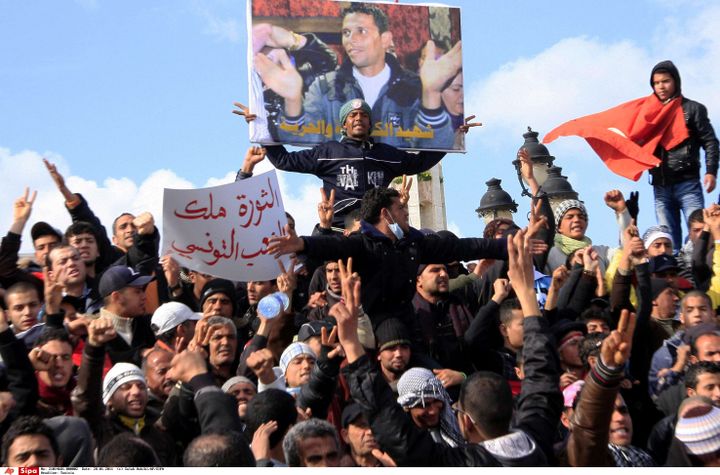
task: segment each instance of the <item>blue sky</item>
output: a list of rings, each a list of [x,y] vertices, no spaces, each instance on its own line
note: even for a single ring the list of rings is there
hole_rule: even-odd
[[[64,229],[70,221],[40,159],[43,155],[58,163],[72,190],[82,192],[106,224],[122,211],[151,211],[159,218],[163,187],[199,187],[228,182],[240,165],[248,144],[245,123],[231,113],[233,100],[247,100],[245,2],[241,0],[191,1],[50,1],[0,2],[0,205],[0,230],[9,227],[12,202],[26,186],[40,190],[31,223],[42,218]],[[474,212],[490,178],[501,178],[504,186],[521,205],[521,216],[527,212],[511,163],[528,124],[543,134],[562,122],[649,94],[648,78],[651,67],[660,60],[673,59],[681,71],[684,95],[705,103],[716,126],[720,115],[720,41],[720,5],[710,1],[610,1],[599,3],[568,1],[539,2],[529,1],[495,2],[468,0],[447,3],[462,8],[466,112],[476,114],[485,125],[470,132],[467,155],[448,155],[443,161],[449,228],[465,236],[481,235],[483,225]],[[589,234],[596,243],[616,243],[614,218],[602,202],[602,192],[614,188],[641,192],[641,229],[653,224],[652,190],[644,176],[637,184],[611,174],[582,139],[561,138],[548,147],[591,211]],[[319,181],[305,175],[281,174],[287,209],[297,217],[300,230],[308,232],[314,223]],[[26,232],[23,249],[29,250],[29,236]]]

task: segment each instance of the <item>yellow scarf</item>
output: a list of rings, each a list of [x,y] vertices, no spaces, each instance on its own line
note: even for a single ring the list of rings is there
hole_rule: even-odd
[[[118,416],[122,424],[135,433],[135,435],[139,436],[141,432],[145,425],[145,417],[138,418],[134,418],[118,414]]]
[[[556,233],[554,239],[554,246],[558,248],[564,255],[568,256],[575,251],[579,249],[584,248],[592,244],[591,238],[585,237],[581,240],[577,240],[563,235],[559,233]]]

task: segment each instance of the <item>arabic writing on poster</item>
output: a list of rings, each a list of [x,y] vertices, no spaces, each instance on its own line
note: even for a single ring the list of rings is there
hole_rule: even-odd
[[[399,126],[395,126],[391,123],[375,122],[371,135],[374,137],[394,137],[414,139],[434,139],[434,132],[431,127],[423,131],[417,124],[411,129],[406,130]],[[281,122],[279,128],[292,135],[301,137],[307,135],[322,135],[329,139],[340,136],[341,130],[340,125],[336,126],[334,132],[332,125],[321,119],[317,123],[301,124],[289,124],[284,121]]]
[[[287,222],[275,170],[237,182],[210,188],[182,190],[164,189],[163,218],[164,254],[170,253],[180,265],[196,271],[236,281],[269,280],[277,277],[279,269],[275,259],[267,253],[268,239],[284,234],[284,227]]]

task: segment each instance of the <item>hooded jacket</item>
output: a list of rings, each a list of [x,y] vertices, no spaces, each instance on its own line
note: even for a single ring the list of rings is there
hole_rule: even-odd
[[[700,155],[699,151],[701,147],[705,150],[705,159],[706,173],[716,176],[718,168],[719,152],[718,140],[709,119],[706,107],[698,102],[682,97],[682,108],[689,135],[688,139],[670,150],[666,150],[659,146],[655,152],[656,156],[662,160],[661,164],[650,171],[653,185],[666,186],[675,184],[686,180],[699,179],[700,175]],[[665,72],[671,75],[675,83],[675,97],[682,96],[680,75],[676,66],[670,61],[666,60],[659,63],[653,68],[650,77],[650,84],[653,88],[653,75],[658,72]]]

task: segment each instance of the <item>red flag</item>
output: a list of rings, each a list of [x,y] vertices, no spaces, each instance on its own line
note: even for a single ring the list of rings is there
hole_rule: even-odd
[[[665,105],[654,94],[647,97],[633,100],[602,112],[586,116],[566,122],[549,132],[543,139],[543,143],[549,143],[561,136],[577,135],[584,138],[605,163],[611,171],[621,176],[637,181],[643,172],[656,166],[661,162],[653,154],[659,144],[668,151],[678,145],[689,137],[681,105],[682,97],[678,96]]]

